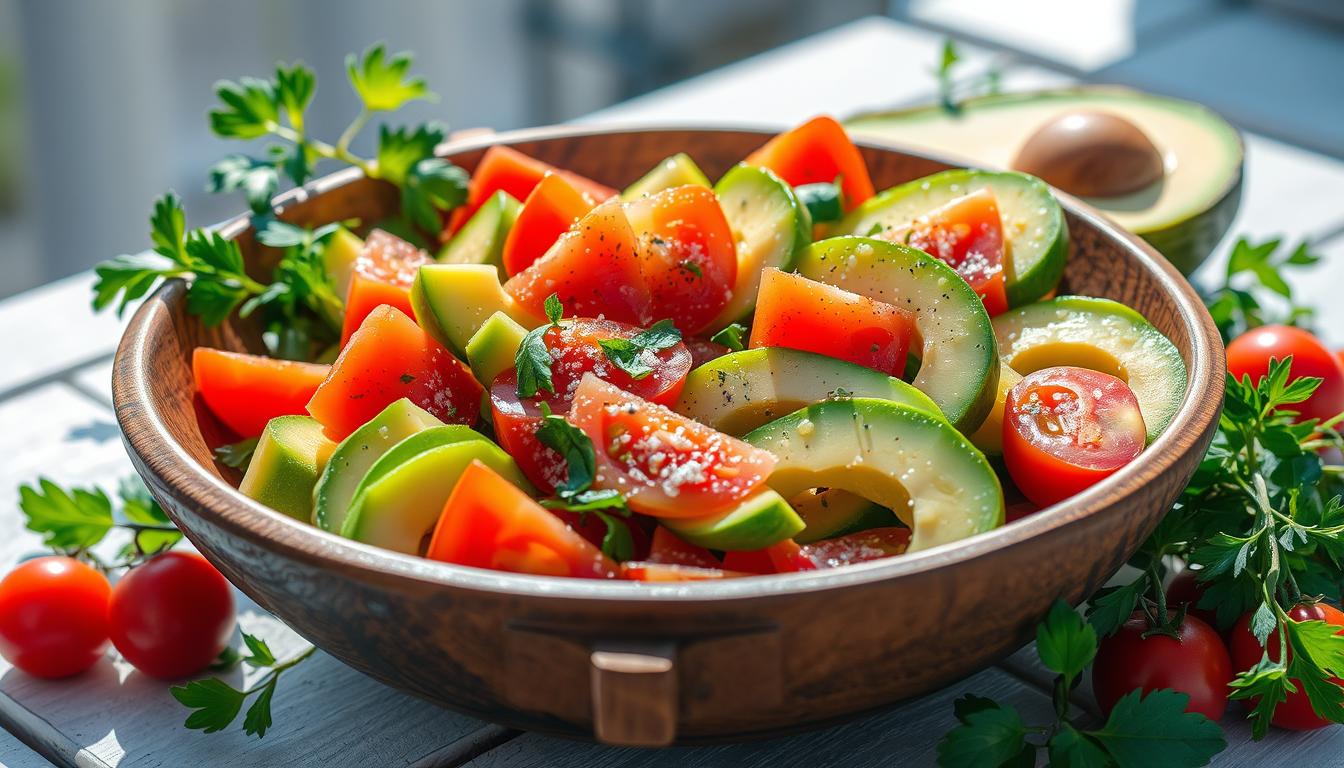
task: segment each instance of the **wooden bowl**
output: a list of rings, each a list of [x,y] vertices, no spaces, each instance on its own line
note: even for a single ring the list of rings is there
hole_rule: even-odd
[[[208,329],[185,311],[184,285],[171,280],[142,304],[125,333],[115,359],[114,394],[117,416],[136,469],[191,541],[238,587],[319,647],[375,679],[467,714],[513,727],[624,744],[698,743],[769,736],[842,719],[937,689],[1019,649],[1055,597],[1078,602],[1097,588],[1134,552],[1184,487],[1211,439],[1221,404],[1225,360],[1218,334],[1194,290],[1159,254],[1072,198],[1061,194],[1071,232],[1072,254],[1065,279],[1067,291],[1115,299],[1135,307],[1173,340],[1189,368],[1189,387],[1171,426],[1138,460],[1086,492],[1046,510],[974,538],[908,555],[829,571],[678,585],[534,577],[454,566],[374,548],[315,529],[253,502],[235,490],[236,472],[216,464],[208,447],[218,426],[193,401],[190,353],[198,345],[258,351],[255,333],[238,323]],[[500,143],[619,188],[673,152],[686,151],[715,177],[769,137],[747,130],[599,130],[560,128],[507,133],[448,144],[442,153],[471,170],[487,145]],[[353,217],[372,222],[395,209],[393,189],[342,171],[281,197],[283,219],[309,225]],[[940,161],[870,141],[861,148],[880,189],[948,167]],[[257,248],[243,216],[224,225],[226,235],[238,238],[251,265],[274,256]]]

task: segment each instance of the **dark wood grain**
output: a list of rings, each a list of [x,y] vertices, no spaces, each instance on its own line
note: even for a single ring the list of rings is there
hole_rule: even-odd
[[[119,347],[114,369],[114,401],[133,462],[189,538],[240,588],[329,653],[386,683],[476,716],[516,727],[592,739],[591,653],[596,646],[669,643],[676,647],[677,742],[690,743],[760,737],[841,720],[944,686],[1005,656],[1027,640],[1036,619],[1057,596],[1077,602],[1098,586],[1137,548],[1188,480],[1211,437],[1221,403],[1223,352],[1215,328],[1192,289],[1162,257],[1073,199],[1063,196],[1074,250],[1065,278],[1068,290],[1121,300],[1143,313],[1175,342],[1191,372],[1185,399],[1170,427],[1133,465],[1063,504],[972,539],[897,558],[825,572],[680,585],[654,585],[532,577],[467,569],[379,550],[317,531],[238,495],[206,448],[212,425],[193,409],[189,357],[195,345],[256,350],[256,335],[234,324],[208,330],[185,312],[183,284],[171,281],[137,311]],[[615,186],[626,184],[672,152],[687,151],[714,177],[767,138],[753,131],[542,129],[450,144],[442,151],[470,169],[488,143],[503,143]],[[308,223],[352,217],[374,220],[390,211],[395,199],[386,186],[344,171],[282,198],[284,218]],[[862,149],[879,188],[948,167],[934,159],[871,143]],[[225,226],[254,264],[272,257],[255,247],[241,218]]]

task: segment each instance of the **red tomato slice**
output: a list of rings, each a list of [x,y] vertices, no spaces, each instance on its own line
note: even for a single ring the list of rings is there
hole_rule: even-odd
[[[398,309],[384,305],[374,309],[356,331],[307,405],[308,412],[320,422],[333,440],[343,439],[394,401],[406,397],[445,422],[472,425],[477,420],[482,389],[468,368]]]
[[[712,360],[730,353],[732,351],[726,346],[697,336],[690,336],[683,339],[683,343],[690,353],[692,361],[692,369]]]
[[[647,582],[678,582],[714,580],[745,577],[753,574],[738,572],[716,568],[669,564],[644,561],[629,561],[621,565],[622,579]]]
[[[908,349],[914,329],[914,316],[907,310],[794,274],[771,268],[763,272],[749,343],[750,348],[784,347],[813,352],[841,359],[897,376],[903,374]]]
[[[668,318],[687,336],[704,330],[728,303],[736,279],[737,263],[735,240],[715,194],[705,186],[688,185],[665,190],[628,204],[626,210],[630,225],[637,239],[643,275],[652,299],[652,320]]]
[[[835,538],[818,541],[802,547],[799,557],[817,569],[831,568],[904,554],[910,543],[911,531],[907,528],[893,526],[870,529]]]
[[[430,559],[474,567],[528,574],[590,578],[614,578],[618,573],[618,567],[596,547],[514,485],[480,462],[475,460],[463,472],[448,499],[433,533],[426,556]]]
[[[756,574],[788,573],[814,569],[814,565],[804,555],[803,548],[791,539],[787,539],[760,550],[726,552],[723,561],[724,568]]]
[[[409,316],[415,316],[411,303],[409,288],[370,277],[356,271],[352,276],[349,291],[346,298],[344,319],[342,328],[341,345],[344,346],[370,313],[377,307],[384,304],[395,307]]]
[[[598,206],[581,219],[553,245],[543,257],[507,281],[504,289],[539,322],[545,322],[544,301],[552,293],[557,294],[569,316],[600,317],[638,325],[646,325],[650,318],[650,297],[641,272],[634,236],[621,203],[614,200]]]
[[[843,197],[844,208],[847,212],[874,195],[874,187],[861,153],[851,140],[843,127],[833,118],[822,115],[814,118],[791,130],[776,136],[746,158],[748,164],[766,168],[774,172],[790,185],[797,186],[810,183],[832,182],[839,178]]]
[[[719,568],[721,563],[708,549],[688,543],[661,525],[654,530],[650,551],[646,560],[652,563],[687,566],[702,568]]]
[[[624,494],[631,509],[655,517],[683,518],[703,516],[738,502],[759,488],[776,463],[774,455],[626,392],[589,374],[580,382],[568,419],[590,437],[596,450],[598,469],[594,487],[615,489]]]
[[[1000,215],[992,191],[985,189],[957,198],[917,219],[909,226],[881,232],[876,236],[923,250],[953,267],[981,297],[988,313],[993,317],[1008,309],[1005,279],[1007,259]]]
[[[281,360],[202,347],[193,350],[192,365],[195,390],[215,417],[240,437],[258,437],[271,418],[284,415],[303,415],[308,402],[329,373],[331,366]]]
[[[1088,488],[1137,457],[1145,445],[1145,427],[1135,395],[1123,381],[1111,375],[1077,367],[1053,367],[1031,373],[1009,391],[1006,402],[1003,436],[1004,459],[1011,478],[1029,500],[1043,508]]]
[[[604,201],[618,194],[616,190],[574,173],[537,160],[507,146],[495,145],[486,151],[471,177],[466,204],[454,210],[449,218],[448,233],[455,233],[495,191],[504,190],[518,200],[524,200],[547,172],[553,172],[563,176],[574,186],[594,201]]]
[[[420,266],[434,261],[429,254],[406,241],[382,230],[375,229],[367,236],[363,249],[354,263],[353,274],[361,274],[372,279],[409,289],[412,285]]]
[[[558,453],[537,441],[535,433],[542,420],[540,404],[545,402],[554,413],[564,414],[569,410],[575,391],[584,375],[589,372],[643,398],[665,405],[676,403],[691,365],[691,356],[680,342],[653,355],[650,361],[654,372],[637,380],[610,363],[600,345],[603,340],[632,338],[642,331],[639,327],[613,321],[580,318],[565,321],[545,333],[544,340],[552,356],[552,380],[556,393],[541,391],[534,397],[523,400],[517,396],[516,372],[512,368],[500,374],[489,390],[497,440],[516,461],[524,473],[539,489],[549,494],[564,478],[566,468]]]
[[[568,182],[563,176],[548,172],[526,198],[505,240],[502,256],[504,266],[509,276],[517,274],[540,258],[572,225],[591,210],[598,202],[587,197]]]

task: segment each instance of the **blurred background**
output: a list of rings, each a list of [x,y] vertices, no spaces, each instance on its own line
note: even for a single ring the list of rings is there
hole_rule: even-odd
[[[663,86],[868,15],[884,15],[968,39],[1015,59],[1088,81],[1118,82],[1206,102],[1246,129],[1344,158],[1344,0],[1086,0],[733,0],[405,0],[375,3],[350,0],[234,0],[225,4],[205,0],[0,0],[0,297],[85,269],[100,259],[147,246],[146,217],[152,199],[170,186],[183,196],[192,224],[211,223],[238,211],[239,198],[205,193],[205,168],[238,145],[213,138],[205,121],[216,79],[268,74],[275,61],[302,59],[317,70],[319,89],[311,114],[313,135],[335,137],[357,108],[344,78],[343,57],[376,41],[416,53],[416,68],[442,98],[435,104],[414,104],[394,119],[409,122],[434,117],[459,128],[483,126],[502,129],[572,120]],[[874,71],[866,88],[873,105],[899,106],[908,91]],[[371,131],[355,149],[370,152]]]

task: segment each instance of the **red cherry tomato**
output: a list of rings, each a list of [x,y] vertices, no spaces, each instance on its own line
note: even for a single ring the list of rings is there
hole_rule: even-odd
[[[102,657],[108,646],[107,608],[111,587],[103,575],[88,565],[68,557],[48,556],[25,561],[0,581],[0,655],[28,674],[45,678],[66,677],[86,670]]]
[[[875,236],[923,250],[953,267],[969,284],[981,298],[989,315],[994,316],[1008,310],[1005,276],[1006,254],[1000,216],[995,198],[991,190],[985,189],[955,199],[940,207],[921,216],[907,226],[883,231]]]
[[[1218,628],[1216,610],[1197,607],[1205,592],[1204,585],[1198,581],[1198,568],[1186,567],[1172,579],[1165,589],[1167,605],[1174,609],[1185,604],[1187,616],[1195,616],[1216,629]]]
[[[1137,612],[1113,635],[1104,639],[1098,648],[1092,674],[1094,695],[1104,714],[1108,714],[1122,696],[1136,689],[1146,692],[1167,688],[1189,695],[1190,699],[1185,711],[1201,713],[1215,721],[1221,718],[1227,706],[1228,685],[1232,679],[1231,663],[1228,652],[1217,632],[1198,618],[1187,615],[1177,631],[1178,637],[1161,634],[1143,635],[1150,630],[1146,619]]]
[[[1082,491],[1124,466],[1141,452],[1145,444],[1145,428],[1135,395],[1123,381],[1107,374],[1076,367],[1045,368],[1026,377],[1007,394],[1003,432],[1004,461],[1013,480],[1026,497],[1040,507],[1048,506]]]
[[[1292,680],[1297,692],[1288,693],[1286,698],[1275,709],[1271,722],[1278,727],[1293,730],[1310,730],[1324,727],[1333,723],[1316,714],[1299,681]],[[1233,668],[1239,672],[1249,669],[1260,661],[1265,650],[1250,630],[1251,612],[1239,618],[1230,633],[1230,645]],[[1324,603],[1298,605],[1288,612],[1288,616],[1295,621],[1320,620],[1342,628],[1336,634],[1344,633],[1344,612]],[[1275,660],[1279,659],[1279,639],[1277,631],[1270,634],[1267,645],[1269,657]],[[1344,686],[1344,680],[1335,678],[1335,684]]]
[[[1303,419],[1328,419],[1344,411],[1344,362],[1321,343],[1315,336],[1299,328],[1277,325],[1271,325],[1252,329],[1233,340],[1226,348],[1227,365],[1230,373],[1239,380],[1248,374],[1253,382],[1267,374],[1270,358],[1282,360],[1292,355],[1290,375],[1294,377],[1310,376],[1323,378],[1321,385],[1307,401],[1288,407],[1299,412]]]
[[[173,551],[158,555],[127,573],[113,588],[108,613],[113,644],[124,658],[145,674],[165,680],[177,679],[199,672],[213,662],[227,645],[235,623],[235,606],[230,584],[208,561],[195,552]]]

